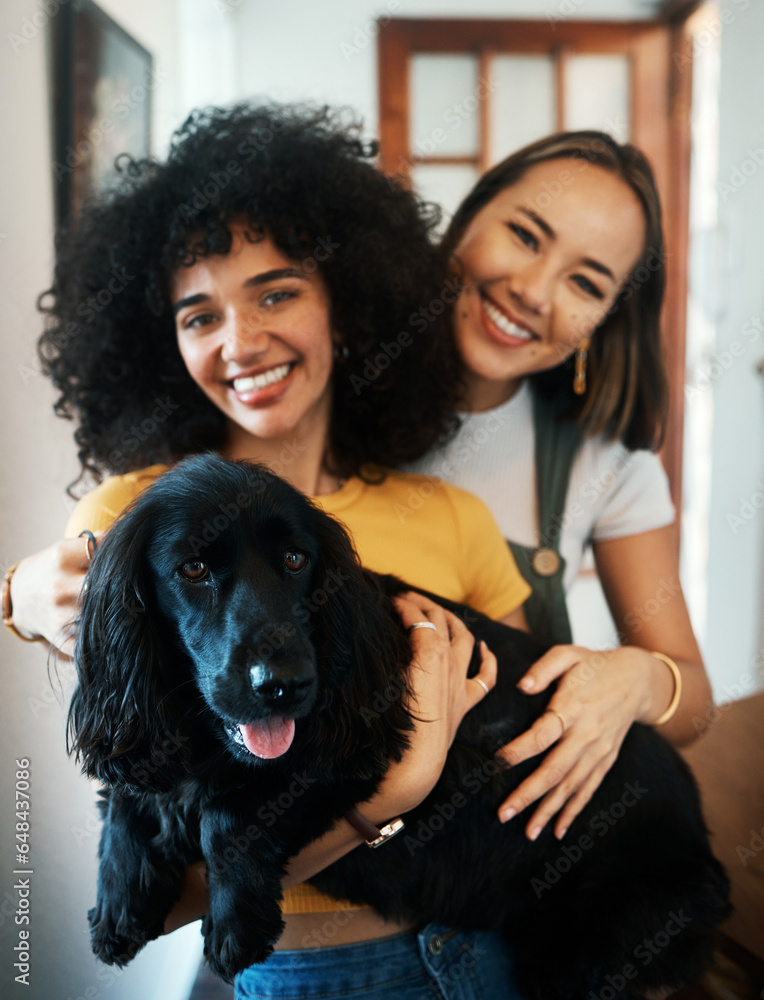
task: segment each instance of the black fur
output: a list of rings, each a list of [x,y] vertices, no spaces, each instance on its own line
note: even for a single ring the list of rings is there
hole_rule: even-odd
[[[161,931],[165,916],[178,897],[183,866],[204,858],[209,871],[210,911],[203,924],[206,955],[215,973],[230,981],[244,967],[267,958],[282,929],[280,882],[287,860],[376,790],[391,760],[401,759],[413,724],[402,705],[412,650],[390,600],[405,585],[361,570],[345,531],[289,485],[257,466],[205,456],[184,461],[136,500],[102,540],[88,573],[76,649],[79,682],[70,707],[70,741],[86,773],[106,783],[97,904],[89,914],[94,952],[105,962],[123,964]],[[696,981],[711,954],[714,928],[728,912],[727,876],[710,852],[695,785],[686,765],[664,739],[647,727],[633,725],[613,768],[561,844],[546,830],[535,844],[525,839],[523,816],[501,826],[496,807],[539,763],[539,757],[509,770],[496,765],[494,751],[528,728],[552,696],[519,694],[515,682],[543,650],[532,638],[449,602],[441,602],[464,617],[477,639],[484,638],[500,660],[498,687],[464,718],[436,789],[406,819],[406,830],[374,853],[361,846],[312,880],[337,896],[370,903],[386,917],[478,929],[499,928],[513,945],[521,986],[528,995],[551,1000],[588,997],[606,988],[624,998]],[[253,756],[235,736],[236,726],[275,716],[295,718],[295,739],[283,756],[267,760]]]

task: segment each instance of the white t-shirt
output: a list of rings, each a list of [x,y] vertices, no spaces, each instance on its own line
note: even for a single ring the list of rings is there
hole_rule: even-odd
[[[526,381],[509,401],[490,411],[465,415],[457,436],[444,448],[435,450],[411,468],[415,471],[439,477],[479,496],[490,508],[505,538],[527,546],[539,546],[531,389]],[[559,549],[566,562],[564,585],[566,592],[577,576],[585,549],[592,542],[637,534],[669,525],[676,519],[666,474],[658,455],[646,450],[629,451],[622,443],[586,437],[572,467]]]

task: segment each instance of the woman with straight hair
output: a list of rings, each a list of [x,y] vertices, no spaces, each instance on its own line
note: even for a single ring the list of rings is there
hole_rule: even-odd
[[[514,153],[483,176],[455,212],[443,240],[444,255],[462,287],[454,309],[453,328],[467,383],[460,406],[462,421],[457,436],[413,466],[478,494],[490,507],[533,593],[524,606],[531,630],[555,646],[528,671],[522,689],[538,691],[559,680],[548,712],[503,752],[512,765],[554,745],[544,762],[501,807],[502,820],[520,813],[532,839],[555,816],[555,834],[561,838],[600,783],[633,721],[649,721],[679,746],[697,737],[696,720],[705,718],[712,696],[679,581],[678,542],[667,478],[656,453],[664,438],[668,409],[668,387],[661,342],[660,313],[666,283],[660,201],[651,169],[642,152],[601,132],[583,131],[550,135]],[[596,653],[573,644],[565,597],[590,546],[621,646]]]

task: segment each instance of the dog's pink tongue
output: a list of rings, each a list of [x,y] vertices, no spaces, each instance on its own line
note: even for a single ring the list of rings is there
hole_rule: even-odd
[[[240,725],[239,729],[246,747],[252,754],[261,758],[269,759],[276,758],[284,754],[290,748],[295,732],[295,720],[281,717],[275,717],[268,720],[254,723]]]

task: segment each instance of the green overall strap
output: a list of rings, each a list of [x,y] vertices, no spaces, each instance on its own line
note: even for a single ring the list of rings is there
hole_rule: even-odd
[[[533,589],[524,606],[531,632],[550,644],[566,644],[573,641],[563,583],[565,561],[560,554],[559,547],[571,468],[583,438],[577,424],[558,418],[553,404],[533,393],[533,416],[535,439],[535,463],[540,543],[538,547],[529,547],[513,542],[508,543],[523,576]]]

